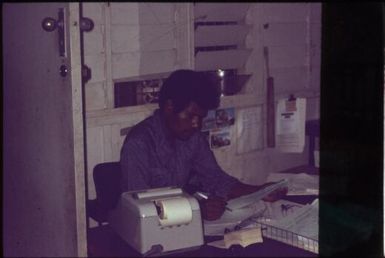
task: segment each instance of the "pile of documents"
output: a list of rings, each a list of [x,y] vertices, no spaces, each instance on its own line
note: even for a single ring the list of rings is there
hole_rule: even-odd
[[[310,204],[305,205],[300,208],[276,221],[270,223],[277,227],[297,234],[303,236],[313,239],[318,239],[318,217],[319,211],[318,198]]]
[[[318,176],[303,174],[278,174],[272,175],[270,179],[279,180],[278,182],[252,194],[239,197],[228,202],[227,209],[219,220],[211,221],[204,221],[204,231],[205,235],[217,235],[224,236],[223,240],[216,241],[208,244],[221,248],[228,248],[232,245],[240,245],[244,247],[251,244],[264,242],[262,237],[267,237],[273,239],[308,250],[318,254],[318,218],[319,210],[318,199],[316,199],[310,204],[303,205],[285,200],[280,200],[273,202],[265,202],[261,199],[276,189],[284,186],[288,187],[292,194],[301,194],[318,193]]]
[[[266,196],[270,193],[282,187],[287,187],[287,179],[282,179],[276,183],[268,186],[256,192],[233,199],[229,201],[226,207],[229,208],[224,213],[218,220],[212,221],[204,221],[204,235],[223,235],[226,228],[227,229],[231,229],[246,219],[252,217],[259,216],[263,216],[263,212],[266,210],[266,206],[262,200]]]
[[[304,173],[295,174],[287,173],[270,173],[266,181],[276,181],[286,179],[288,183],[288,191],[287,195],[319,195],[319,175],[311,175]]]

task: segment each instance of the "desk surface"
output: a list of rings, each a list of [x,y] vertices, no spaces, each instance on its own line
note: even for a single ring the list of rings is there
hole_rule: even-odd
[[[262,243],[253,244],[244,248],[238,245],[234,246],[229,249],[222,249],[206,245],[206,244],[195,250],[167,255],[167,257],[317,257],[317,254],[294,247],[268,238],[264,238]],[[100,227],[89,229],[87,234],[88,248],[88,257],[138,257],[141,255],[131,247],[107,225],[105,225]],[[287,196],[283,199],[303,204],[310,203],[318,196],[312,195],[307,196]],[[284,173],[300,173],[309,168],[306,166],[301,166],[285,171],[281,171]],[[204,242],[210,242],[217,239],[221,239],[218,237],[207,237]],[[318,173],[318,169],[310,172]]]
[[[167,257],[316,257],[319,255],[297,248],[293,247],[271,239],[264,238],[263,243],[253,244],[244,248],[238,245],[234,246],[229,249],[222,249],[206,245],[206,244],[195,250],[167,255]],[[116,234],[112,230],[108,225],[105,225],[100,227],[90,229],[88,233],[88,253],[89,257],[138,257],[141,255],[133,249]],[[205,239],[210,241],[211,239]]]
[[[196,250],[167,255],[167,257],[317,257],[317,254],[294,247],[268,238],[264,238],[262,243],[253,244],[244,248],[238,245],[228,249],[222,249],[206,245],[206,244]],[[111,229],[108,225],[105,225],[100,227],[89,229],[88,234],[88,253],[89,257],[137,257],[141,255],[133,249]],[[312,202],[317,196],[311,195],[313,196],[287,196],[283,199],[303,204]],[[205,243],[220,239],[220,237],[205,237]]]

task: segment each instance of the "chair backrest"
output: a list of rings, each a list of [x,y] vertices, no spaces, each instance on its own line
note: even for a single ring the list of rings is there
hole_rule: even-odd
[[[95,185],[96,195],[96,199],[99,206],[105,210],[109,210],[115,207],[119,199],[121,192],[121,171],[119,162],[108,162],[102,163],[96,165],[93,170],[93,177]]]

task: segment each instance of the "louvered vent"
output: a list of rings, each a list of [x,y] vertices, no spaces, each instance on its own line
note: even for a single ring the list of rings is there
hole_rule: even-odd
[[[232,90],[223,90],[224,95],[230,95],[235,94],[247,81],[250,75],[238,75],[238,70],[243,68],[252,50],[245,48],[245,40],[247,35],[250,30],[250,26],[245,24],[245,17],[250,4],[246,3],[197,3],[194,5],[195,33],[194,37],[195,49],[195,69],[199,71],[206,71],[212,73],[216,73],[223,77],[224,83],[233,88]]]

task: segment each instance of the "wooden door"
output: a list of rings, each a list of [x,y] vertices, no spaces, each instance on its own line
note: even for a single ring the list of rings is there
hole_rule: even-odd
[[[7,3],[3,5],[3,118],[3,243],[5,256],[65,257],[86,256],[86,231],[85,222],[83,124],[79,29],[79,3],[50,3]],[[62,47],[63,52],[60,56],[59,37],[60,24],[53,32],[44,30],[42,24],[44,18],[49,17],[59,20],[62,13],[64,27],[62,27],[65,36]]]

